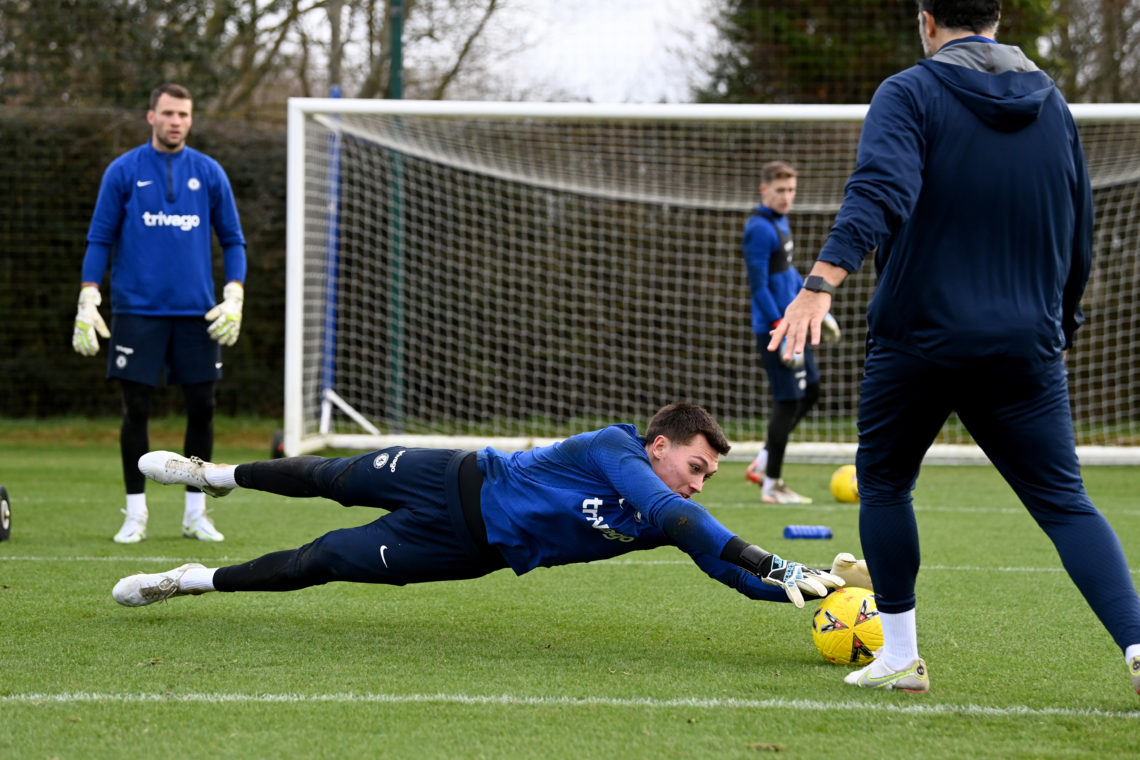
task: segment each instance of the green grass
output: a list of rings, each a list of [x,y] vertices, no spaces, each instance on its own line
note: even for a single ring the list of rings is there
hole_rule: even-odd
[[[0,424],[0,480],[13,498],[13,536],[0,549],[0,758],[349,758],[751,758],[766,752],[789,758],[1102,758],[1140,755],[1140,699],[1130,691],[1122,657],[1062,571],[1051,546],[997,475],[986,467],[925,468],[916,493],[925,564],[919,579],[919,634],[934,686],[928,695],[865,692],[841,684],[844,669],[825,663],[813,647],[809,628],[812,609],[752,602],[708,579],[677,550],[663,549],[588,565],[538,570],[518,579],[507,570],[473,581],[397,588],[340,584],[283,594],[210,594],[132,610],[113,603],[109,589],[123,574],[167,569],[188,560],[224,565],[303,543],[329,529],[366,522],[378,513],[243,491],[210,503],[226,543],[212,545],[180,538],[181,489],[150,486],[150,539],[132,548],[112,544],[123,500],[114,422],[63,425]],[[817,499],[809,508],[762,506],[740,463],[725,463],[700,500],[727,525],[751,541],[796,560],[826,566],[837,551],[858,551],[856,506],[835,504],[826,492],[832,466],[788,465],[785,476],[793,486]],[[1088,490],[1119,532],[1132,566],[1140,565],[1140,521],[1134,468],[1087,469]],[[273,427],[252,421],[219,421],[217,460],[242,461],[265,457]],[[788,523],[827,523],[836,535],[831,541],[785,541],[780,534]],[[177,420],[165,420],[152,430],[153,447],[177,447],[181,432]]]

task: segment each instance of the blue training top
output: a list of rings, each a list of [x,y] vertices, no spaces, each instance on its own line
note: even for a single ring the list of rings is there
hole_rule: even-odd
[[[860,138],[856,168],[847,182],[844,201],[819,259],[855,272],[866,255],[877,247],[878,284],[868,310],[869,338],[883,345],[949,365],[984,357],[1003,356],[1039,362],[1057,360],[1083,319],[1078,303],[1091,268],[1092,214],[1091,188],[1078,133],[1068,106],[1051,79],[1017,49],[977,36],[949,42],[931,58],[885,80],[873,97]]]
[[[773,601],[788,601],[782,589],[764,584],[757,577],[720,558],[720,553],[734,535],[700,505],[671,491],[653,471],[646,450],[646,441],[632,424],[617,424],[577,435],[552,445],[507,454],[489,447],[477,453],[477,463],[484,476],[480,499],[489,543],[501,552],[511,568],[520,575],[534,568],[600,560],[639,550],[674,544],[683,550],[710,576],[752,598]]]
[[[201,316],[215,305],[215,288],[212,271],[211,229],[215,230],[223,250],[226,281],[244,282],[246,271],[245,241],[229,180],[219,163],[210,157],[187,146],[175,153],[161,153],[147,143],[116,158],[105,171],[88,233],[82,272],[83,282],[101,283],[111,258],[111,313],[153,316]]]
[[[752,328],[756,335],[768,335],[774,323],[782,318],[787,307],[802,288],[803,279],[791,263],[793,247],[787,216],[778,214],[762,204],[754,210],[745,225],[742,241],[742,253],[746,264],[751,293]]]

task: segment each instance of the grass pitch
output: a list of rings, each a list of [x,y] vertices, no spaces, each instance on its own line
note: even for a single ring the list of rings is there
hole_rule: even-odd
[[[1051,545],[991,467],[926,467],[915,492],[925,562],[918,589],[920,646],[931,670],[932,691],[925,695],[867,692],[842,684],[845,669],[824,662],[811,643],[812,609],[753,602],[707,578],[675,548],[637,553],[605,562],[535,571],[520,578],[505,570],[478,580],[397,588],[340,584],[283,594],[208,594],[132,610],[113,603],[109,590],[123,574],[168,569],[186,561],[226,565],[300,544],[326,531],[375,519],[377,511],[242,491],[209,503],[226,542],[215,545],[180,538],[181,488],[149,485],[149,539],[129,548],[112,543],[123,503],[115,420],[89,425],[0,424],[0,478],[13,503],[12,539],[0,546],[0,758],[64,758],[689,758],[818,757],[933,758],[1100,758],[1140,756],[1140,698],[1131,692],[1122,657],[1061,569]],[[827,490],[833,466],[788,465],[785,479],[817,502],[805,507],[762,506],[740,463],[725,463],[699,499],[733,531],[783,556],[825,567],[839,550],[858,553],[857,506],[834,503]],[[1140,509],[1134,468],[1089,468],[1085,474],[1090,493],[1119,533],[1131,564],[1140,567]],[[267,456],[271,427],[221,420],[215,459],[245,462]],[[827,524],[835,534],[829,541],[786,541],[781,530],[790,523]],[[180,446],[179,420],[152,427],[153,448]]]

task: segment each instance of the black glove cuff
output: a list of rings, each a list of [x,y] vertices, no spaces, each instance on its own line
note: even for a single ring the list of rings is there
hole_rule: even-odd
[[[758,546],[748,543],[742,539],[734,536],[726,545],[722,551],[721,559],[738,566],[755,575],[761,576],[764,572],[764,568],[770,569],[772,555]]]

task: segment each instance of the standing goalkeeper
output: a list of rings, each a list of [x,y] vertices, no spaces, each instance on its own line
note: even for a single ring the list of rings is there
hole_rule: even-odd
[[[917,644],[915,587],[920,564],[919,537],[911,496],[924,455],[953,410],[1053,543],[1068,574],[1123,653],[1136,691],[1140,689],[1140,603],[1119,538],[1085,492],[1075,446],[1064,358],[1083,319],[1079,304],[1090,273],[1093,213],[1090,184],[1080,139],[1068,106],[1053,81],[1017,48],[995,41],[1001,0],[918,0],[918,23],[926,60],[884,81],[872,99],[842,206],[805,287],[789,307],[768,348],[776,351],[786,335],[789,353],[804,345],[809,332],[814,343],[835,288],[877,247],[878,286],[868,309],[868,340],[859,410],[858,467],[861,539],[878,600],[885,642],[872,664],[847,676],[847,682],[862,687],[927,691],[931,680]]]
[[[820,394],[820,377],[813,352],[809,347],[789,361],[765,350],[771,331],[783,318],[785,309],[803,286],[804,281],[792,263],[794,248],[787,216],[793,205],[797,189],[797,171],[787,161],[769,161],[761,168],[761,204],[755,208],[746,222],[742,239],[742,251],[750,284],[752,327],[757,339],[772,399],[765,444],[746,471],[746,476],[761,487],[761,498],[764,503],[809,504],[812,500],[791,490],[782,480],[782,468],[786,449],[792,432],[814,406]],[[826,322],[830,340],[839,340],[838,324],[829,316]]]
[[[116,158],[105,171],[88,233],[73,341],[76,352],[93,357],[99,350],[97,335],[110,339],[106,377],[120,380],[123,412],[120,445],[127,497],[124,522],[113,541],[129,545],[145,539],[148,516],[144,478],[137,469],[138,458],[149,449],[148,426],[153,390],[165,373],[166,383],[182,387],[187,417],[184,446],[186,454],[207,459],[212,455],[216,381],[221,377],[221,346],[233,346],[240,332],[246,265],[245,241],[229,181],[222,167],[213,159],[185,145],[192,122],[192,96],[183,86],[165,83],[152,92],[146,121],[153,127],[151,141]],[[205,495],[197,488],[187,487],[182,536],[215,542],[224,540],[205,511]],[[211,232],[215,231],[223,251],[226,283],[221,303],[215,303]],[[99,288],[110,260],[112,327],[110,331],[97,310],[102,300]]]

